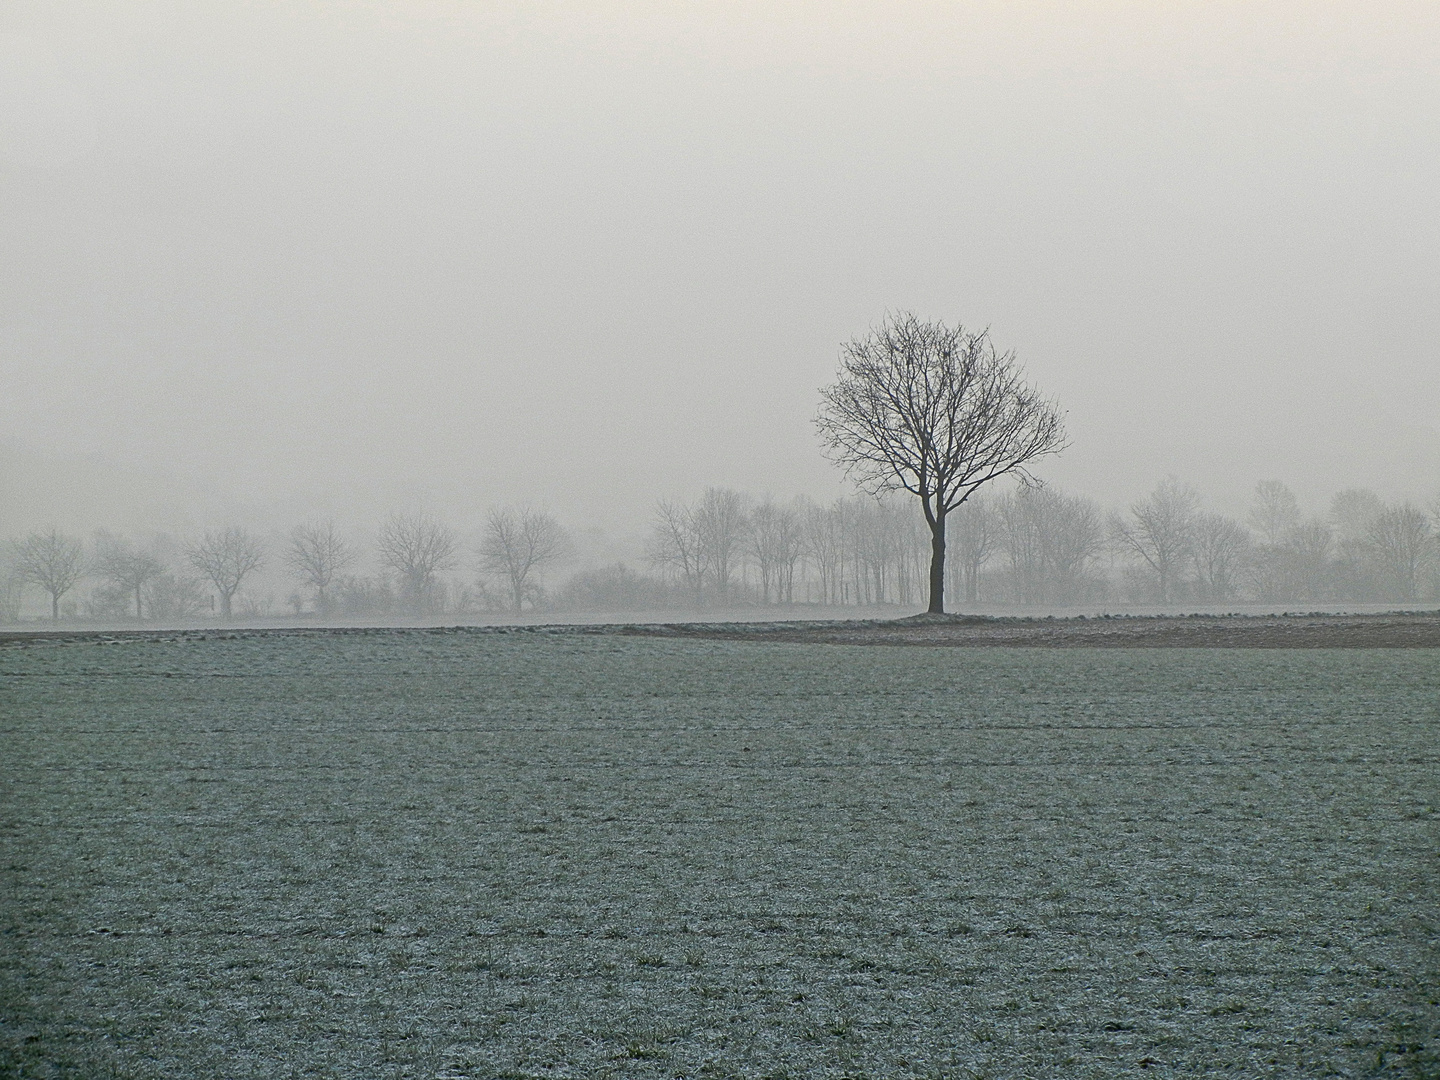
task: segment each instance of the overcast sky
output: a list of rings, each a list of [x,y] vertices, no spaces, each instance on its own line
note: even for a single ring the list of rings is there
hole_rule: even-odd
[[[1233,511],[1261,477],[1285,478],[1314,510],[1346,485],[1427,498],[1440,487],[1440,6],[1433,3],[708,3],[176,2],[7,0],[0,11],[0,439],[12,469],[8,531],[41,504],[16,494],[17,478],[91,468],[111,495],[144,473],[209,478],[220,502],[189,507],[195,520],[241,506],[358,517],[423,503],[449,514],[527,498],[573,522],[643,518],[657,496],[688,496],[711,484],[833,498],[841,481],[819,453],[811,420],[842,343],[895,309],[991,329],[1067,411],[1073,446],[1041,474],[1111,503],[1130,500],[1173,471]]]

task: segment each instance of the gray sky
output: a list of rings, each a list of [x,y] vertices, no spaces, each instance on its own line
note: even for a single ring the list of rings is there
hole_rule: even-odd
[[[96,2],[9,0],[0,10],[0,443],[11,473],[0,532],[56,506],[18,490],[51,473],[95,525],[128,488],[174,484],[177,511],[155,495],[145,514],[333,514],[360,520],[416,502],[462,517],[517,498],[546,503],[569,522],[642,518],[658,495],[691,495],[710,483],[830,498],[843,488],[819,454],[810,421],[841,344],[895,308],[991,328],[1068,411],[1073,447],[1042,473],[1106,501],[1130,500],[1172,470],[1233,511],[1260,477],[1285,478],[1317,512],[1331,491],[1354,484],[1423,497],[1440,490],[1440,12],[1435,3],[651,4]]]

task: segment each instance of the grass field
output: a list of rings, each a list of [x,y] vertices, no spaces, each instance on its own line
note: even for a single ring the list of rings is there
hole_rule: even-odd
[[[389,631],[16,642],[0,650],[0,857],[0,1075],[45,1077],[994,1076],[1440,1076],[1440,651],[1418,650],[929,649],[655,639],[529,631]]]

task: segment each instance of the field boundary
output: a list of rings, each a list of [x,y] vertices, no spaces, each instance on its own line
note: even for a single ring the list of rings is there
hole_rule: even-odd
[[[69,629],[0,632],[0,648],[42,644],[113,643],[155,641],[456,634],[484,635],[517,634],[612,636],[822,644],[944,647],[1130,648],[1440,648],[1440,611],[1337,615],[1330,614],[1049,617],[922,615],[890,620],[496,625],[433,627],[321,627],[91,630]]]

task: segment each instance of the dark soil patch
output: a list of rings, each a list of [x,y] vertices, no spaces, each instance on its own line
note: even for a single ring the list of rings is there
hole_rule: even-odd
[[[1369,615],[1169,616],[1074,618],[1019,618],[924,615],[902,620],[811,623],[738,624],[726,623],[604,628],[621,633],[719,639],[860,645],[975,647],[1266,648],[1440,648],[1440,612]]]
[[[823,621],[503,625],[436,627],[305,627],[180,630],[148,629],[104,631],[66,629],[0,632],[0,648],[40,643],[113,643],[344,637],[376,637],[450,635],[611,635],[763,642],[896,646],[1094,648],[1440,648],[1440,615],[1440,611],[1376,614],[1329,614],[1052,617],[1005,617],[923,614],[896,620],[845,620]]]

